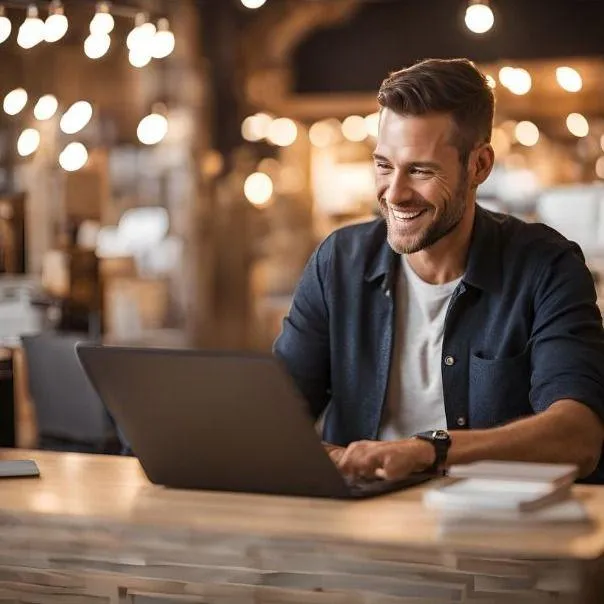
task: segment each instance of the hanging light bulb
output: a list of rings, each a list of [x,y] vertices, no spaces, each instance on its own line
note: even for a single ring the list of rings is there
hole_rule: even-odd
[[[138,13],[135,18],[135,26],[128,35],[126,41],[128,49],[131,50],[137,49],[141,50],[145,49],[151,56],[151,51],[149,50],[157,30],[156,26],[147,20],[145,13]]]
[[[3,108],[6,114],[11,115],[16,115],[21,112],[27,103],[28,99],[28,93],[22,88],[17,88],[7,94],[3,102]]]
[[[90,24],[89,28],[91,34],[96,35],[109,34],[114,29],[115,23],[114,19],[110,11],[110,4],[107,2],[99,2],[97,5],[95,14]]]
[[[44,24],[44,40],[49,43],[53,43],[58,41],[67,33],[68,27],[68,20],[64,13],[64,9],[61,0],[53,0],[49,7],[49,15]]]
[[[494,15],[487,1],[488,0],[471,0],[466,10],[465,17],[465,22],[468,29],[474,33],[479,34],[485,33],[493,27],[494,21]]]
[[[152,57],[156,59],[161,59],[170,55],[173,51],[175,47],[175,38],[173,32],[171,31],[168,19],[164,18],[158,20],[157,30],[153,38],[152,47]]]
[[[33,4],[28,7],[26,18],[19,28],[17,40],[18,45],[25,49],[29,49],[32,48],[44,40],[45,32],[45,24],[38,16],[38,8]]]
[[[569,92],[578,92],[582,89],[583,83],[581,76],[577,70],[567,66],[566,66],[556,68],[556,77],[559,84],[563,89]]]
[[[84,53],[91,59],[95,60],[104,56],[109,50],[111,43],[111,37],[107,34],[91,34],[86,39],[84,43]]]
[[[36,129],[28,128],[23,131],[20,135],[17,142],[17,149],[19,156],[26,157],[32,154],[38,149],[40,142],[40,133]]]
[[[88,123],[92,117],[93,113],[92,105],[86,101],[78,101],[72,105],[62,117],[60,121],[60,130],[66,134],[74,134],[82,130]]]
[[[247,8],[250,9],[257,9],[263,6],[266,2],[266,0],[241,0],[242,5]]]
[[[79,142],[70,142],[59,155],[59,164],[65,171],[72,172],[80,169],[88,162],[88,152],[85,146]]]
[[[272,196],[274,188],[272,179],[267,174],[260,172],[255,172],[247,177],[244,184],[244,192],[245,196],[250,203],[255,206],[260,207],[267,205]]]
[[[55,96],[49,94],[41,97],[37,102],[34,108],[34,115],[37,120],[43,121],[52,118],[55,114],[58,108],[58,101]]]
[[[132,66],[138,68],[144,67],[149,64],[152,58],[150,54],[145,50],[135,48],[129,51],[129,61]]]
[[[3,5],[0,5],[0,44],[7,40],[12,30],[12,25],[10,20],[6,17],[5,13],[5,9]]]
[[[166,117],[160,113],[154,112],[141,119],[137,129],[137,137],[143,144],[150,145],[154,145],[162,141],[165,137],[168,131],[168,121]]]

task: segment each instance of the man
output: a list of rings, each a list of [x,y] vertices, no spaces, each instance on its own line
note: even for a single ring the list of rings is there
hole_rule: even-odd
[[[340,229],[327,238],[311,256],[274,349],[284,362],[317,418],[325,411],[324,436],[331,457],[343,472],[357,476],[401,479],[412,472],[487,459],[574,463],[593,482],[604,480],[604,467],[598,467],[604,436],[604,335],[592,280],[579,248],[545,225],[526,224],[514,218],[488,212],[476,205],[476,188],[487,179],[495,158],[490,142],[494,107],[493,94],[484,76],[468,60],[426,60],[385,79],[377,96],[381,109],[379,133],[374,158],[381,220]]]

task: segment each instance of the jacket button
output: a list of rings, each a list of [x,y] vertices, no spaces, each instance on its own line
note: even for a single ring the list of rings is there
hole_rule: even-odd
[[[457,416],[456,422],[458,426],[462,427],[466,425],[466,418],[463,416],[459,416],[458,418]]]
[[[453,366],[455,363],[455,359],[453,356],[447,355],[449,356],[445,356],[444,361],[445,365],[449,366]]]

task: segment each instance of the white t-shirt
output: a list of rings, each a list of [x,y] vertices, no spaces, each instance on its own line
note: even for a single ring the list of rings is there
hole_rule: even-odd
[[[395,300],[396,306],[396,323],[393,354],[386,402],[379,436],[380,440],[393,440],[406,438],[423,431],[447,428],[442,381],[442,348],[445,317],[451,297],[461,278],[445,284],[437,285],[426,283],[411,268],[406,257],[402,255]]]

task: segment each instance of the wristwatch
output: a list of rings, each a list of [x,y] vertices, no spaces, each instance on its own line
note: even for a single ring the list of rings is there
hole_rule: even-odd
[[[435,452],[435,460],[431,467],[426,469],[426,472],[437,472],[446,463],[448,451],[451,445],[451,438],[449,434],[446,430],[439,429],[439,430],[428,431],[419,433],[413,436],[416,438],[429,442],[433,445]]]

